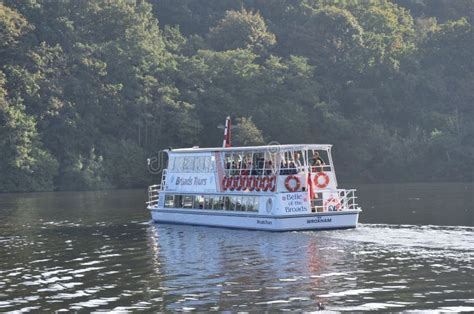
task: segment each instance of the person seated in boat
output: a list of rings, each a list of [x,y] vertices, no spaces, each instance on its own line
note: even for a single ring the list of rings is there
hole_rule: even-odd
[[[301,161],[302,157],[301,159],[301,153],[297,152],[295,155],[294,163],[297,170],[301,170],[301,169],[303,166]]]
[[[296,164],[294,160],[291,160],[288,164],[288,174],[297,174],[298,172]]]
[[[250,174],[252,167],[252,160],[249,158],[246,163],[246,174],[249,175],[250,175]]]
[[[288,164],[286,160],[282,160],[280,166],[280,175],[285,175],[289,174],[288,171]]]
[[[234,161],[232,162],[231,175],[238,175],[240,173],[240,169],[239,165],[240,165],[239,161]]]
[[[267,175],[271,175],[272,173],[272,162],[273,161],[269,160],[265,162],[265,173],[263,174]]]
[[[255,166],[252,170],[252,175],[261,175],[263,171],[264,163],[264,159],[262,158],[258,158],[257,157]]]
[[[243,161],[241,164],[240,173],[242,175],[249,175],[249,171],[247,167],[247,162]]]
[[[319,172],[323,171],[323,166],[325,165],[324,161],[320,156],[318,152],[315,152],[312,159],[311,164],[312,173],[313,172]]]

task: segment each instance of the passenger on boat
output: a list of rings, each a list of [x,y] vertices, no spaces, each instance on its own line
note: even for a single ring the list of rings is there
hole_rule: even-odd
[[[267,160],[265,163],[265,175],[271,175],[272,173],[272,162],[271,160]]]
[[[232,168],[231,175],[238,175],[240,171],[240,166],[239,168],[240,162],[238,161],[233,161],[232,164]]]
[[[312,168],[312,172],[319,172],[323,171],[323,166],[325,165],[324,161],[320,156],[318,152],[315,152],[313,157],[312,160],[311,166]]]
[[[247,164],[244,160],[241,164],[240,174],[243,175],[249,175],[249,171],[247,167]]]
[[[250,159],[248,159],[246,163],[246,174],[249,175],[250,173],[251,168],[252,170],[252,160]]]
[[[289,174],[288,168],[288,164],[286,160],[282,160],[280,166],[280,175],[285,175]]]
[[[291,160],[288,164],[288,174],[297,174],[298,172],[296,164],[294,160]]]

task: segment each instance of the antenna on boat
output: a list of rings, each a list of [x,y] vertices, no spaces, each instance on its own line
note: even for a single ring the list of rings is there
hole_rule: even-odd
[[[225,124],[224,133],[223,148],[229,147],[233,146],[231,144],[231,130],[232,126],[231,125],[231,120],[229,115],[228,117],[227,115]]]

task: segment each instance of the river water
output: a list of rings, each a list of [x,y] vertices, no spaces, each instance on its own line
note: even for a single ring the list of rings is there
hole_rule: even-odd
[[[363,208],[359,228],[351,230],[277,233],[149,223],[149,214],[144,207],[146,192],[137,190],[11,194],[0,194],[0,312],[19,310],[27,311],[96,310],[134,311],[142,309],[148,311],[214,310],[225,311],[300,310],[317,310],[319,301],[330,311],[362,311],[371,310],[396,311],[415,310],[474,311],[474,184],[446,184],[414,184],[358,185],[360,203]]]

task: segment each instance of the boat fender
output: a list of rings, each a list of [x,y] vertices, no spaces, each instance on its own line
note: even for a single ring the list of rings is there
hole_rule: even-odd
[[[328,186],[330,180],[328,175],[324,172],[318,172],[315,177],[314,179],[314,183],[316,187],[321,189],[327,187],[327,184]],[[321,178],[323,179],[320,179]]]
[[[285,185],[286,189],[290,192],[295,192],[300,189],[301,183],[298,177],[294,175],[289,175],[285,180]],[[293,180],[295,181],[295,185],[293,186],[290,185],[290,181],[291,181]]]
[[[227,187],[228,181],[228,177],[226,176],[224,176],[222,180],[222,188],[225,192],[227,190],[228,186]]]
[[[228,188],[231,192],[232,191],[235,189],[235,183],[234,176],[230,176],[228,180]]]
[[[246,190],[247,186],[247,176],[243,175],[241,177],[240,175],[240,180],[239,182],[241,190]]]
[[[256,176],[254,182],[255,191],[259,192],[261,189],[261,179],[263,179],[259,176]]]
[[[275,192],[276,188],[276,176],[272,176],[269,181],[269,187],[270,191]]]
[[[260,186],[262,190],[266,192],[269,188],[269,184],[270,178],[269,176],[266,176],[262,178]]]
[[[240,191],[242,188],[241,181],[241,177],[240,175],[236,175],[235,177],[234,175],[234,186],[235,190]]]
[[[255,188],[255,177],[253,176],[249,176],[247,182],[247,184],[249,191],[253,191]]]

